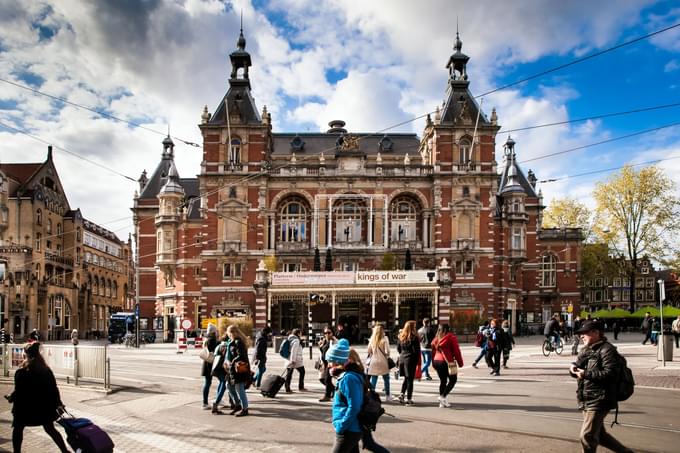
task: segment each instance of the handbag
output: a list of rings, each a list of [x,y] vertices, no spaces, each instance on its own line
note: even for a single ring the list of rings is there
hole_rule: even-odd
[[[380,347],[377,348],[381,353],[387,360],[388,369],[390,370],[396,368],[397,366],[396,362],[390,357],[385,354]]]
[[[445,355],[442,350],[442,355],[447,364],[448,368],[448,372],[449,376],[452,376],[457,375],[458,371],[458,367],[457,362],[455,358],[455,356],[451,362],[447,360]]]
[[[250,374],[250,366],[249,362],[243,361],[239,361],[235,363],[234,370],[236,374]]]
[[[215,357],[214,353],[209,351],[207,347],[203,347],[199,353],[199,358],[208,363],[213,363]]]
[[[314,366],[315,370],[320,371],[321,371],[324,369],[324,365],[322,360],[319,358],[315,360]]]

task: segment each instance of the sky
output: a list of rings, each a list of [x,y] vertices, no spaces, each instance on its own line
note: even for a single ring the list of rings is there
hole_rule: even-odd
[[[270,1],[166,0],[61,0],[21,2],[0,0],[0,162],[44,162],[48,143],[55,145],[54,160],[71,206],[80,209],[84,216],[126,239],[133,227],[130,209],[141,171],[152,172],[160,160],[164,135],[169,131],[175,139],[176,162],[181,177],[194,177],[200,171],[201,149],[178,141],[201,142],[198,124],[205,104],[212,113],[228,89],[229,55],[236,47],[242,13],[243,30],[253,62],[249,75],[256,104],[271,111],[274,132],[324,132],[330,119],[343,119],[349,132],[389,131],[422,134],[424,119],[409,121],[435,109],[444,100],[449,60],[458,28],[469,62],[467,67],[472,95],[478,95],[680,22],[680,4],[671,1],[621,0],[614,2],[570,1],[410,0],[284,0]],[[497,137],[496,159],[500,162],[508,130],[680,102],[680,27],[478,99],[487,115],[496,107],[501,129]],[[680,106],[511,133],[523,171],[534,170],[540,182],[545,201],[570,195],[592,207],[591,189],[612,173],[565,178],[587,172],[654,160],[678,157],[658,164],[680,186],[680,126],[663,127],[680,121]],[[16,86],[12,82],[143,126],[133,126]],[[546,158],[541,156],[635,133],[632,137]]]

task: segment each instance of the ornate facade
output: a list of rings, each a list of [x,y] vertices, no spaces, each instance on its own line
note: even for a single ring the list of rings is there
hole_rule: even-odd
[[[232,68],[228,90],[212,114],[205,107],[199,125],[203,138],[203,157],[198,178],[180,179],[174,163],[174,144],[166,137],[160,162],[150,179],[143,173],[133,207],[140,258],[140,303],[143,317],[155,318],[157,330],[177,329],[177,320],[187,318],[195,322],[218,315],[251,316],[256,325],[287,329],[305,324],[310,309],[315,327],[342,319],[365,330],[375,321],[394,325],[428,316],[443,320],[471,314],[512,318],[513,328],[540,323],[550,313],[578,309],[581,231],[541,229],[542,198],[531,170],[526,177],[517,162],[516,144],[509,136],[502,148],[500,170],[496,160],[496,134],[500,128],[495,110],[487,117],[469,91],[468,60],[458,36],[449,62],[445,100],[432,116],[427,116],[421,137],[407,133],[350,133],[342,120],[332,121],[326,133],[275,133],[266,106],[259,110],[252,97],[249,76],[251,61],[242,32],[230,57]],[[373,271],[407,268],[402,272],[380,274]]]
[[[70,329],[77,328],[83,337],[94,330],[106,334],[108,314],[123,309],[128,282],[128,264],[130,257],[130,242],[122,242],[112,233],[84,219],[79,209],[71,209],[52,159],[52,150],[49,146],[46,161],[41,163],[14,163],[0,164],[3,194],[0,210],[0,261],[5,264],[6,271],[2,287],[2,310],[5,329],[19,340],[35,328],[39,330],[43,338],[60,339],[70,337]]]

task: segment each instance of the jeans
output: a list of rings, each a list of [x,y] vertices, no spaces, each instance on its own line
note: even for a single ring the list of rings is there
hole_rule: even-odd
[[[363,429],[362,434],[362,443],[363,449],[376,453],[389,453],[389,450],[388,450],[379,444],[375,441],[370,430]]]
[[[632,451],[623,445],[606,431],[604,425],[604,420],[609,411],[607,410],[602,410],[598,411],[583,411],[583,424],[581,429],[580,438],[583,453],[595,453],[599,444],[617,453],[627,453]]]
[[[440,380],[439,389],[439,395],[442,397],[446,397],[453,389],[457,381],[457,375],[449,375],[448,370],[448,364],[444,361],[433,361],[433,367],[436,371],[438,375]]]
[[[358,432],[353,432],[347,431],[341,434],[336,433],[335,443],[333,447],[332,453],[359,453],[359,442],[362,438],[362,433]]]
[[[426,376],[426,377],[430,377],[429,371],[429,367],[432,361],[432,351],[430,350],[421,350],[422,357],[423,361],[422,368],[422,374]]]
[[[264,362],[260,361],[257,366],[257,370],[254,379],[255,387],[260,387],[262,378],[266,370],[266,367]]]
[[[299,374],[299,389],[301,390],[305,389],[304,384],[305,369],[303,365],[302,367],[295,368],[287,368],[286,373],[285,383],[285,387],[286,391],[290,391],[291,389],[290,387],[292,379],[293,371],[297,370]]]
[[[220,404],[221,401],[223,397],[227,386],[226,381],[226,375],[224,378],[220,378],[219,381],[216,392],[216,397],[214,403],[216,405]]]
[[[240,383],[229,384],[228,387],[229,392],[232,399],[236,405],[240,405],[242,409],[248,409],[248,401],[247,396],[245,390],[245,384],[242,382],[238,382]]]
[[[382,375],[384,386],[384,390],[386,397],[390,397],[390,376],[389,371],[386,375]],[[375,376],[370,376],[370,383],[371,387],[372,387],[374,391],[376,388],[378,377],[377,375],[373,375]]]
[[[473,363],[476,364],[484,357],[486,356],[486,352],[487,352],[486,346],[482,346],[479,354]]]
[[[212,379],[212,375],[206,375],[208,376],[204,376],[204,381],[202,389],[203,395],[203,404],[208,404],[209,391],[211,386]]]

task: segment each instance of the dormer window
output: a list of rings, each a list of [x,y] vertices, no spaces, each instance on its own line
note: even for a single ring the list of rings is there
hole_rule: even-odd
[[[298,152],[303,151],[305,143],[300,137],[296,135],[290,142],[291,150],[294,152]]]
[[[392,140],[387,136],[384,136],[379,142],[379,150],[382,152],[390,152],[393,150],[394,144]]]

